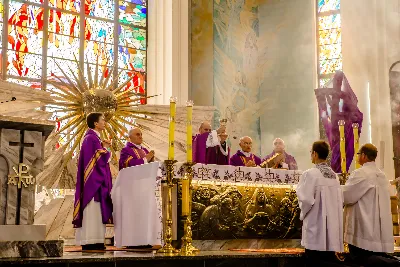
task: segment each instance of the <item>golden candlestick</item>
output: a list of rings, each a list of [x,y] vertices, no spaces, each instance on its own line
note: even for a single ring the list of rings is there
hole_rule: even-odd
[[[174,138],[175,126],[176,106],[177,99],[175,97],[171,97],[170,100],[170,109],[169,128],[169,141],[168,156],[168,160],[173,160],[174,158]]]
[[[200,251],[192,245],[192,231],[191,227],[192,223],[191,219],[192,201],[192,184],[191,186],[194,171],[192,166],[196,163],[190,162],[186,162],[186,173],[184,179],[188,182],[182,183],[182,192],[184,191],[183,185],[189,187],[185,189],[189,193],[184,197],[182,193],[182,206],[184,208],[184,201],[188,207],[188,211],[184,212],[182,207],[182,216],[184,217],[184,235],[182,238],[182,246],[180,251],[182,255],[191,255],[195,252]]]
[[[347,172],[346,163],[346,157],[345,138],[345,128],[344,130],[345,121],[343,120],[339,120],[338,124],[339,124],[340,141],[340,145],[341,163],[341,167],[342,173],[346,173]]]
[[[171,159],[173,160],[165,160],[164,162],[166,169],[166,174],[168,189],[168,196],[166,212],[166,224],[163,230],[164,242],[164,246],[156,252],[159,253],[168,254],[172,255],[179,252],[172,246],[172,194],[173,184],[174,164],[178,161]]]
[[[353,123],[352,125],[353,129],[354,141],[354,151],[355,169],[361,168],[360,167],[360,165],[358,161],[359,155],[358,156],[359,144],[359,124],[357,123]]]

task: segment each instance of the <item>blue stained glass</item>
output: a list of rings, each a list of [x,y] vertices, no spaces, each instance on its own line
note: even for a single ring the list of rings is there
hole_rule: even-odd
[[[339,10],[340,8],[340,0],[319,0],[318,3],[318,12],[324,12],[334,10]]]

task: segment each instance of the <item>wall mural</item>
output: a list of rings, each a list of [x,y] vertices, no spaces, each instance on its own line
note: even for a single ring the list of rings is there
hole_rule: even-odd
[[[293,1],[263,0],[192,0],[191,18],[191,88],[194,102],[199,105],[213,105],[219,110],[215,116],[214,126],[218,125],[220,118],[228,119],[227,129],[233,152],[239,148],[239,138],[246,135],[253,138],[253,152],[263,157],[271,152],[273,139],[280,136],[285,142],[288,153],[295,157],[300,169],[306,169],[311,166],[308,152],[310,144],[318,138],[318,128],[317,107],[313,91],[317,86],[317,72],[315,68],[315,12],[312,1],[304,0]]]
[[[272,107],[269,99],[260,100],[260,88],[263,78],[263,68],[266,63],[266,47],[260,39],[259,30],[258,7],[261,1],[227,0],[215,1],[213,9],[214,15],[214,63],[214,105],[218,107],[219,113],[215,116],[216,124],[220,118],[227,118],[230,125],[235,125],[235,127],[228,127],[228,134],[230,135],[233,148],[237,148],[238,138],[244,135],[250,135],[253,139],[254,152],[260,153],[260,116],[264,111],[265,106]]]

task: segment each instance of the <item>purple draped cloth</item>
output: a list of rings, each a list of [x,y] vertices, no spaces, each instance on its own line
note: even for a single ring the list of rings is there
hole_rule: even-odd
[[[284,151],[285,157],[285,158],[284,162],[289,165],[289,170],[297,170],[298,168],[297,163],[294,157]],[[272,152],[272,153],[263,158],[262,161],[263,162],[269,159],[275,155],[277,153],[273,151]]]
[[[140,148],[136,147],[133,143],[129,142],[127,142],[126,146],[121,150],[119,164],[119,170],[129,167],[134,166],[140,165],[145,163],[144,159],[145,157],[149,152],[145,147]]]
[[[82,228],[83,211],[89,202],[93,200],[100,203],[103,224],[112,223],[112,215],[113,207],[111,197],[110,195],[112,187],[112,178],[108,161],[111,155],[109,151],[102,147],[100,139],[94,130],[90,129],[86,132],[80,152],[78,163],[77,181],[76,185],[73,221],[74,228]]]
[[[360,137],[363,119],[363,115],[357,106],[358,100],[343,72],[337,71],[334,76],[333,81],[333,88],[320,88],[315,90],[316,97],[318,102],[320,118],[321,118],[328,140],[332,150],[331,167],[337,173],[341,173],[340,136],[338,124],[339,120],[345,120],[345,125],[346,163],[346,171],[348,171],[354,156],[354,138],[352,124],[357,122],[359,126],[358,132]]]
[[[261,159],[253,154],[250,155],[250,157],[246,157],[239,149],[236,154],[233,155],[230,159],[230,165],[235,166],[245,166],[248,161],[253,160],[257,166],[261,164]]]

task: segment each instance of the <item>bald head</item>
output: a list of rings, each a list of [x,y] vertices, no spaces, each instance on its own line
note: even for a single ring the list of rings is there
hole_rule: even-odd
[[[199,133],[202,134],[206,132],[211,132],[211,124],[209,122],[205,121],[200,125],[199,129]]]
[[[247,152],[251,152],[252,150],[252,140],[249,136],[245,136],[241,138],[240,137],[240,142],[239,144],[242,150],[242,151]]]
[[[130,142],[136,145],[141,145],[143,141],[142,135],[142,131],[138,128],[136,127],[129,130],[128,135]]]
[[[283,153],[284,149],[285,151],[285,146],[284,141],[280,138],[275,138],[273,142],[273,148],[275,153]]]

